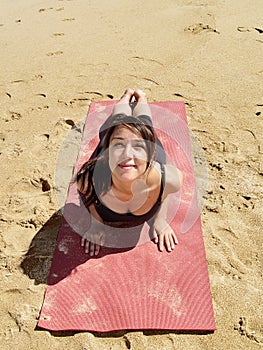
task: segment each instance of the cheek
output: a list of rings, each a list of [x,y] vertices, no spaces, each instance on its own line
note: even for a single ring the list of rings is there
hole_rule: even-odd
[[[143,163],[145,163],[147,160],[147,155],[145,151],[143,150],[141,151],[136,153],[136,157],[138,161],[138,162]]]
[[[122,152],[122,150],[121,149],[111,148],[109,151],[109,157],[110,159],[114,159],[116,160],[121,156]]]
[[[109,152],[109,165],[111,169],[111,170],[115,169],[117,164],[118,164],[118,161],[120,157],[120,154],[121,152],[117,150],[111,149]]]

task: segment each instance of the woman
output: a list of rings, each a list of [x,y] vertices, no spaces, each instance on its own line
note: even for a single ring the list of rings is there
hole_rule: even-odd
[[[145,93],[140,90],[127,89],[122,97],[114,107],[112,114],[100,130],[100,144],[95,151],[89,161],[84,164],[77,175],[77,186],[82,200],[94,220],[93,222],[115,227],[127,227],[140,225],[148,221],[153,229],[153,237],[160,251],[166,248],[168,252],[172,251],[178,242],[175,233],[166,221],[166,217],[168,205],[168,195],[179,190],[181,186],[182,177],[181,173],[175,166],[164,164],[165,160],[164,152],[152,126],[150,108],[147,102]],[[102,241],[95,241],[90,239],[88,234],[82,238],[82,245],[91,256],[98,255]],[[95,230],[100,231],[98,225]]]

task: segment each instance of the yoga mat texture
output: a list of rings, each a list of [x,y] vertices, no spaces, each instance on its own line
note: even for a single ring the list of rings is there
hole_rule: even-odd
[[[65,217],[66,208],[73,205],[76,211],[80,203],[75,184],[70,182],[64,213],[59,231],[44,300],[38,323],[39,327],[54,331],[69,330],[81,330],[102,332],[118,330],[160,329],[165,330],[215,330],[215,325],[206,258],[199,209],[197,199],[195,178],[191,158],[191,146],[184,102],[159,102],[151,104],[153,124],[166,152],[168,161],[174,162],[183,173],[184,177],[181,192],[171,196],[168,214],[170,224],[176,232],[179,243],[171,253],[159,252],[156,245],[148,239],[147,224],[143,229],[136,245],[128,247],[102,247],[98,256],[92,257],[86,254],[80,244],[81,237],[71,227]],[[75,168],[75,173],[90,156],[98,143],[98,132],[101,125],[111,113],[115,101],[92,102],[86,120],[80,149]],[[127,233],[125,228],[123,234]]]

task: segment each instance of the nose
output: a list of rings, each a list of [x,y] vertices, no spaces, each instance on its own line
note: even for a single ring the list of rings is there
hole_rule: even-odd
[[[124,146],[123,155],[127,158],[132,158],[133,156],[133,150],[132,146],[130,142],[127,142],[125,148]]]

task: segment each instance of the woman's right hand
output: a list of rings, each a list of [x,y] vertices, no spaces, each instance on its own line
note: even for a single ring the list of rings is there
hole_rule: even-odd
[[[97,256],[99,253],[101,246],[103,246],[105,242],[105,235],[104,224],[99,222],[93,218],[92,217],[91,223],[89,228],[83,235],[81,239],[81,246],[84,247],[84,251],[91,256]]]

